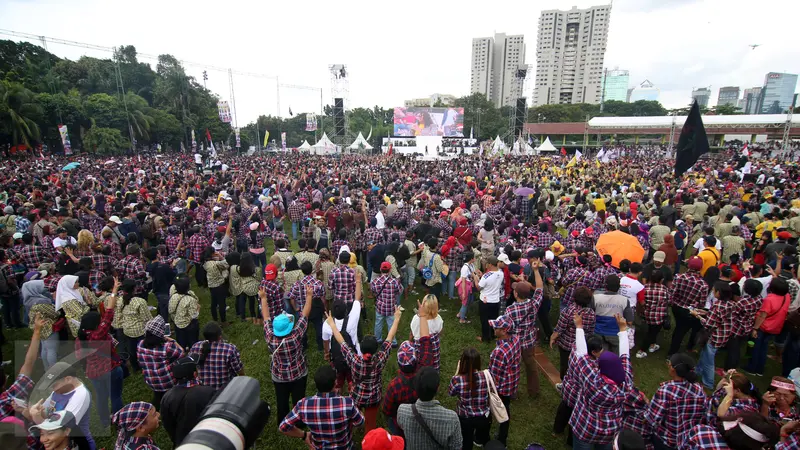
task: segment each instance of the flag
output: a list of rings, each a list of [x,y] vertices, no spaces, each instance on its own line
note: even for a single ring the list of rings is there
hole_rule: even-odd
[[[472,140],[473,138],[473,131],[474,127],[471,127],[470,131],[470,135],[469,139]]]
[[[269,131],[265,131],[265,134],[263,146],[265,149],[268,145]]]
[[[192,150],[193,152],[197,150],[197,144],[195,136],[195,131],[193,130],[192,129],[191,134]]]
[[[58,125],[58,130],[61,138],[65,156],[68,156],[72,154],[71,143],[69,138],[67,125],[60,124],[62,125]]]
[[[698,160],[701,155],[709,152],[709,145],[706,133],[702,121],[699,106],[695,100],[692,106],[690,112],[682,129],[676,150],[675,175],[679,176],[691,168]]]
[[[391,142],[390,142],[388,146],[388,156],[392,156],[393,150],[393,146]]]
[[[561,153],[562,155],[566,156],[567,154],[567,152],[565,148],[563,147],[562,146]]]
[[[599,160],[603,158],[606,152],[603,146],[600,151],[597,153],[596,158]]]
[[[528,144],[531,145],[533,144],[533,141],[530,135],[528,137]]]
[[[285,150],[286,150],[286,132],[281,132],[281,137],[282,149]]]
[[[744,156],[750,156],[750,153],[748,148],[748,144],[746,142],[744,146],[742,149],[741,154]]]
[[[306,116],[306,126],[305,131],[316,131],[317,129],[317,121],[316,116],[315,114],[307,113]]]
[[[289,108],[289,112],[290,116],[293,116],[293,113],[290,106]]]
[[[372,125],[370,125],[370,130],[368,135],[366,139],[366,141],[368,141],[372,138],[371,137],[373,130]]]
[[[235,129],[235,133],[236,147],[239,148],[241,147],[240,135],[240,131],[238,127],[236,128]]]
[[[180,146],[181,150],[181,153],[185,153],[186,151],[185,146],[183,142],[182,141]]]
[[[581,160],[582,154],[579,150],[576,150],[575,156],[577,159],[577,161],[579,161]]]
[[[595,160],[596,164],[596,167],[599,168],[601,167],[600,161],[599,160]]]
[[[577,163],[578,159],[577,154],[573,156],[568,163],[567,162],[566,168],[569,168],[575,166]]]
[[[212,156],[216,157],[217,155],[210,133],[208,129],[206,129],[206,136],[209,142],[209,146],[210,150]]]

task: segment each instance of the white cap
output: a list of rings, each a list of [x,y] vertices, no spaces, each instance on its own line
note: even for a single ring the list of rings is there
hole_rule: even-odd
[[[109,218],[109,221],[118,224],[122,224],[122,222],[120,218],[118,216],[114,215]]]
[[[508,265],[512,263],[511,262],[507,254],[503,253],[501,253],[497,258],[499,262],[503,262],[503,263]]]

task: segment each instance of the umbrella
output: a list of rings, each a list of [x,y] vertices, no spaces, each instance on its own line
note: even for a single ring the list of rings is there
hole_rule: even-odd
[[[533,188],[525,187],[519,187],[521,188],[517,188],[514,192],[515,195],[520,196],[528,196],[534,194],[535,190]]]
[[[450,199],[445,199],[441,201],[440,206],[441,208],[446,209],[450,209],[453,205],[453,201]]]
[[[632,262],[642,262],[645,251],[634,236],[628,234],[620,231],[614,231],[600,235],[596,246],[596,250],[601,256],[607,254],[612,256],[612,266],[619,267],[620,261],[627,259]]]
[[[64,171],[68,171],[73,170],[79,167],[80,165],[80,163],[76,162],[71,162],[63,167],[62,170]]]
[[[111,159],[107,161],[103,164],[105,165],[112,164],[116,162],[114,159]]]

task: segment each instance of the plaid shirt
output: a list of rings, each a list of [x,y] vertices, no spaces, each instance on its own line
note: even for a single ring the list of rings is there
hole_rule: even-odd
[[[705,417],[702,423],[713,426],[717,426],[718,416],[717,412],[720,404],[726,395],[725,389],[720,388],[707,398],[704,405]],[[760,414],[760,407],[756,399],[746,397],[741,399],[735,398],[732,400],[728,410],[728,416],[744,412],[752,412]]]
[[[105,274],[110,275],[114,269],[114,265],[113,261],[111,257],[100,253],[93,253],[91,257],[94,269]]]
[[[699,274],[698,272],[687,272],[675,275],[670,291],[673,305],[688,309],[690,307],[700,308],[703,307],[708,296],[709,288],[707,284]]]
[[[456,409],[458,416],[462,418],[479,417],[486,417],[490,414],[490,409],[488,401],[488,385],[484,371],[473,372],[474,390],[470,385],[468,377],[464,375],[455,375],[451,379],[448,391],[450,396],[456,396],[458,399]]]
[[[667,311],[670,299],[669,289],[661,283],[647,283],[644,291],[645,299],[643,316],[645,324],[652,325],[662,325],[668,312]]]
[[[34,381],[25,374],[19,374],[14,382],[9,388],[2,392],[0,392],[0,420],[15,415],[15,404],[13,399],[28,399],[29,396],[34,387]]]
[[[759,294],[754,297],[747,294],[744,294],[736,304],[736,307],[734,315],[737,319],[733,330],[733,336],[743,336],[748,334],[753,330],[755,322],[756,315],[761,308],[763,301],[763,299]]]
[[[270,235],[271,239],[275,242],[282,239],[286,242],[290,242],[286,233],[282,231],[278,230],[274,230]],[[251,243],[251,248],[263,248],[263,237],[256,240],[262,244],[254,247]]]
[[[121,247],[119,243],[115,242],[111,239],[106,239],[108,240],[103,240],[102,244],[110,248],[110,257],[114,259],[122,259],[123,256],[121,251]]]
[[[196,233],[188,239],[189,258],[190,262],[197,264],[200,262],[203,252],[210,244],[205,236],[201,233]]]
[[[701,423],[705,413],[706,396],[700,383],[692,383],[685,381],[669,381],[661,383],[644,414],[644,418],[651,426],[655,435],[659,437],[669,448],[677,445],[679,435],[681,431]]]
[[[412,404],[419,398],[413,386],[413,381],[414,373],[408,374],[398,369],[398,374],[389,384],[383,399],[382,408],[383,413],[391,420],[395,422],[398,408],[401,404]],[[431,337],[426,336],[414,341],[414,348],[417,370],[425,366],[434,366],[434,356],[432,352],[432,342]]]
[[[577,312],[581,314],[584,333],[587,339],[594,334],[596,315],[594,310],[588,307],[581,307],[576,304],[572,304],[561,311],[556,327],[553,331],[559,333],[556,341],[560,348],[571,352],[575,347],[575,333],[574,316]]]
[[[325,291],[323,283],[320,280],[316,279],[314,275],[307,275],[294,284],[289,291],[289,298],[294,300],[298,310],[302,310],[306,300],[305,286],[311,286],[313,290],[312,296],[312,300],[317,299],[321,300],[324,299]]]
[[[442,218],[438,218],[432,225],[440,230],[442,235],[447,236],[451,235],[453,231],[452,226],[448,223],[446,219]]]
[[[122,313],[122,328],[125,336],[135,338],[145,335],[145,327],[147,322],[152,319],[152,315],[145,300],[139,297],[133,297],[127,306],[123,306]]]
[[[450,250],[447,256],[443,257],[443,262],[450,268],[454,269],[463,265],[463,261],[464,247],[458,244]]]
[[[646,442],[651,434],[650,427],[644,419],[643,415],[649,405],[643,392],[634,387],[626,392],[625,401],[623,407],[623,415],[622,424],[623,428],[629,429],[638,433],[644,437]]]
[[[128,255],[117,263],[116,268],[117,271],[121,280],[130,279],[134,280],[136,283],[136,293],[140,293],[144,292],[145,285],[147,274],[143,263],[136,255]]]
[[[515,335],[511,335],[508,339],[497,340],[496,348],[491,353],[488,368],[492,376],[496,386],[498,394],[504,396],[513,396],[516,392],[521,373],[521,346],[519,338]]]
[[[349,303],[355,302],[355,293],[356,283],[355,270],[343,265],[337,265],[330,273],[328,280],[328,289],[333,292],[334,301],[340,300]]]
[[[368,407],[377,405],[381,401],[382,378],[382,372],[391,351],[391,342],[385,339],[377,352],[367,359],[359,355],[352,349],[348,346],[341,346],[342,352],[350,368],[354,385],[351,395],[359,407]]]
[[[184,355],[183,351],[176,341],[169,339],[162,345],[152,348],[146,348],[143,341],[138,344],[137,353],[137,357],[142,370],[145,382],[156,392],[165,392],[174,386],[174,380],[171,371],[171,364]]]
[[[540,231],[535,234],[536,240],[536,247],[548,249],[555,243],[556,239],[553,235],[547,232],[542,232]]]
[[[374,242],[376,245],[385,243],[385,237],[383,231],[371,227],[365,228],[364,235],[365,243]]]
[[[331,253],[334,260],[338,261],[338,257],[341,252],[341,248],[346,245],[353,250],[352,246],[350,245],[349,241],[337,239],[331,244],[331,248],[332,252]]]
[[[231,379],[239,374],[243,367],[239,351],[235,345],[222,341],[210,342],[210,350],[202,366],[197,366],[198,378],[201,384],[218,390],[224,388]],[[191,348],[190,353],[201,354],[203,346],[206,341],[198,341]]]
[[[303,220],[303,216],[306,210],[306,208],[304,204],[298,201],[293,201],[288,208],[288,216],[291,222],[300,222]]]
[[[266,291],[267,297],[267,306],[269,311],[270,317],[275,317],[284,312],[283,291],[281,285],[274,280],[267,280],[265,279],[261,281],[260,287]]]
[[[800,433],[795,432],[789,436],[783,441],[780,442],[775,445],[774,450],[789,450],[796,449],[800,448]]]
[[[753,233],[749,228],[745,226],[741,226],[740,229],[741,237],[746,241],[744,242],[748,243],[752,242]]]
[[[109,372],[121,364],[121,360],[115,356],[117,356],[116,350],[112,339],[109,334],[116,310],[110,309],[106,309],[101,318],[101,321],[98,327],[88,335],[88,340],[94,344],[86,347],[100,350],[87,356],[85,373],[88,378],[92,379],[96,379]],[[75,339],[75,349],[80,352],[83,346],[87,345],[83,340]]]
[[[625,385],[621,386],[606,381],[601,375],[597,362],[587,355],[583,355],[572,362],[576,365],[576,380],[580,387],[580,392],[572,415],[569,422],[575,436],[583,441],[595,444],[607,444],[611,442],[622,424],[622,414],[625,397],[625,386],[633,386],[633,374],[628,356],[624,355],[620,357],[626,376]]]
[[[514,324],[514,329],[513,334],[519,338],[521,348],[524,350],[531,348],[535,345],[537,337],[536,317],[542,301],[542,289],[536,289],[532,298],[522,302],[515,302],[507,307],[505,314]]]
[[[620,272],[611,265],[604,264],[593,271],[590,276],[589,286],[588,287],[593,290],[604,290],[606,286],[605,285],[605,278],[609,275],[619,275]]]
[[[376,314],[384,316],[390,316],[394,314],[395,307],[395,303],[397,296],[402,290],[402,286],[398,279],[391,277],[390,274],[383,274],[373,279],[370,284],[371,291],[376,295]]]
[[[22,263],[25,264],[28,270],[35,270],[43,263],[49,261],[49,256],[45,250],[41,247],[33,244],[24,246],[19,253],[20,258]]]
[[[575,267],[567,272],[561,282],[565,289],[561,302],[565,307],[573,304],[574,300],[574,293],[577,288],[583,286],[589,287],[591,280],[591,273],[586,267]]]
[[[706,425],[697,425],[685,431],[679,436],[677,450],[729,450],[730,448],[727,443],[717,430],[716,428]]]
[[[165,244],[167,248],[167,252],[170,254],[174,253],[177,250],[181,237],[179,234],[169,234],[165,240]]]
[[[279,429],[284,432],[306,425],[310,429],[311,440],[315,449],[338,449],[349,450],[353,448],[352,435],[352,428],[361,426],[364,422],[364,417],[351,397],[344,397],[332,392],[328,392],[301,399],[279,425]]]
[[[271,373],[273,381],[282,382],[290,382],[307,375],[308,371],[302,346],[302,338],[307,329],[308,321],[302,314],[297,320],[292,330],[287,336],[281,337],[276,337],[273,331],[271,320],[265,321],[264,327],[265,339],[272,354]]]
[[[735,315],[736,309],[736,303],[733,301],[722,301],[718,300],[714,302],[709,314],[699,316],[699,319],[705,328],[709,330],[710,334],[708,339],[708,343],[716,348],[724,347],[733,335],[733,331],[737,326],[738,319]]]
[[[106,225],[105,220],[96,215],[90,214],[82,214],[80,218],[82,226],[89,231],[97,238],[101,237],[103,227]]]

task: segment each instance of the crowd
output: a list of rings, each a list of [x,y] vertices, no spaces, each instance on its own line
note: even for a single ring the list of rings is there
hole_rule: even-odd
[[[536,346],[558,348],[561,404],[553,414],[553,432],[578,449],[793,449],[800,443],[800,285],[797,272],[800,229],[800,170],[795,164],[752,157],[748,176],[742,176],[740,155],[733,151],[698,161],[693,170],[676,179],[661,152],[634,151],[607,164],[585,159],[574,165],[559,157],[460,158],[448,161],[416,161],[405,157],[344,155],[327,157],[293,154],[236,158],[219,156],[213,170],[185,154],[107,159],[90,156],[71,157],[80,166],[64,172],[62,158],[8,160],[0,177],[0,295],[5,329],[29,327],[34,331],[23,365],[0,397],[0,430],[4,448],[98,449],[89,425],[90,411],[96,411],[102,426],[117,431],[115,449],[158,449],[154,432],[162,425],[176,447],[199,421],[203,410],[234,377],[269,370],[277,430],[316,449],[353,449],[353,429],[364,427],[363,449],[503,449],[526,413],[513,403],[521,394],[533,398],[541,391]],[[270,367],[246,367],[236,344],[223,340],[223,330],[235,320],[261,327],[271,356]],[[662,357],[668,358],[661,385],[649,398],[634,385],[634,359]],[[444,348],[442,307],[458,308],[456,327],[474,330],[476,340],[494,347]],[[634,260],[598,250],[597,243],[608,232],[633,236],[644,254]],[[122,393],[130,372],[141,372],[153,398],[123,404]],[[781,368],[762,395],[755,385],[771,357]],[[456,373],[449,379],[439,371],[443,351],[460,352]],[[31,397],[39,364],[47,373],[44,398]],[[457,402],[456,410],[445,409],[436,399],[442,382]],[[399,369],[384,391],[384,373],[389,358],[396,358]],[[328,364],[310,368],[305,354],[319,351]],[[420,298],[412,313],[400,305],[411,296]],[[399,330],[402,316],[412,316],[410,330]],[[200,324],[200,310],[208,309],[213,320]],[[310,373],[317,393],[305,396]],[[717,367],[715,355],[725,351],[724,365]],[[382,414],[387,429],[377,428]]]

